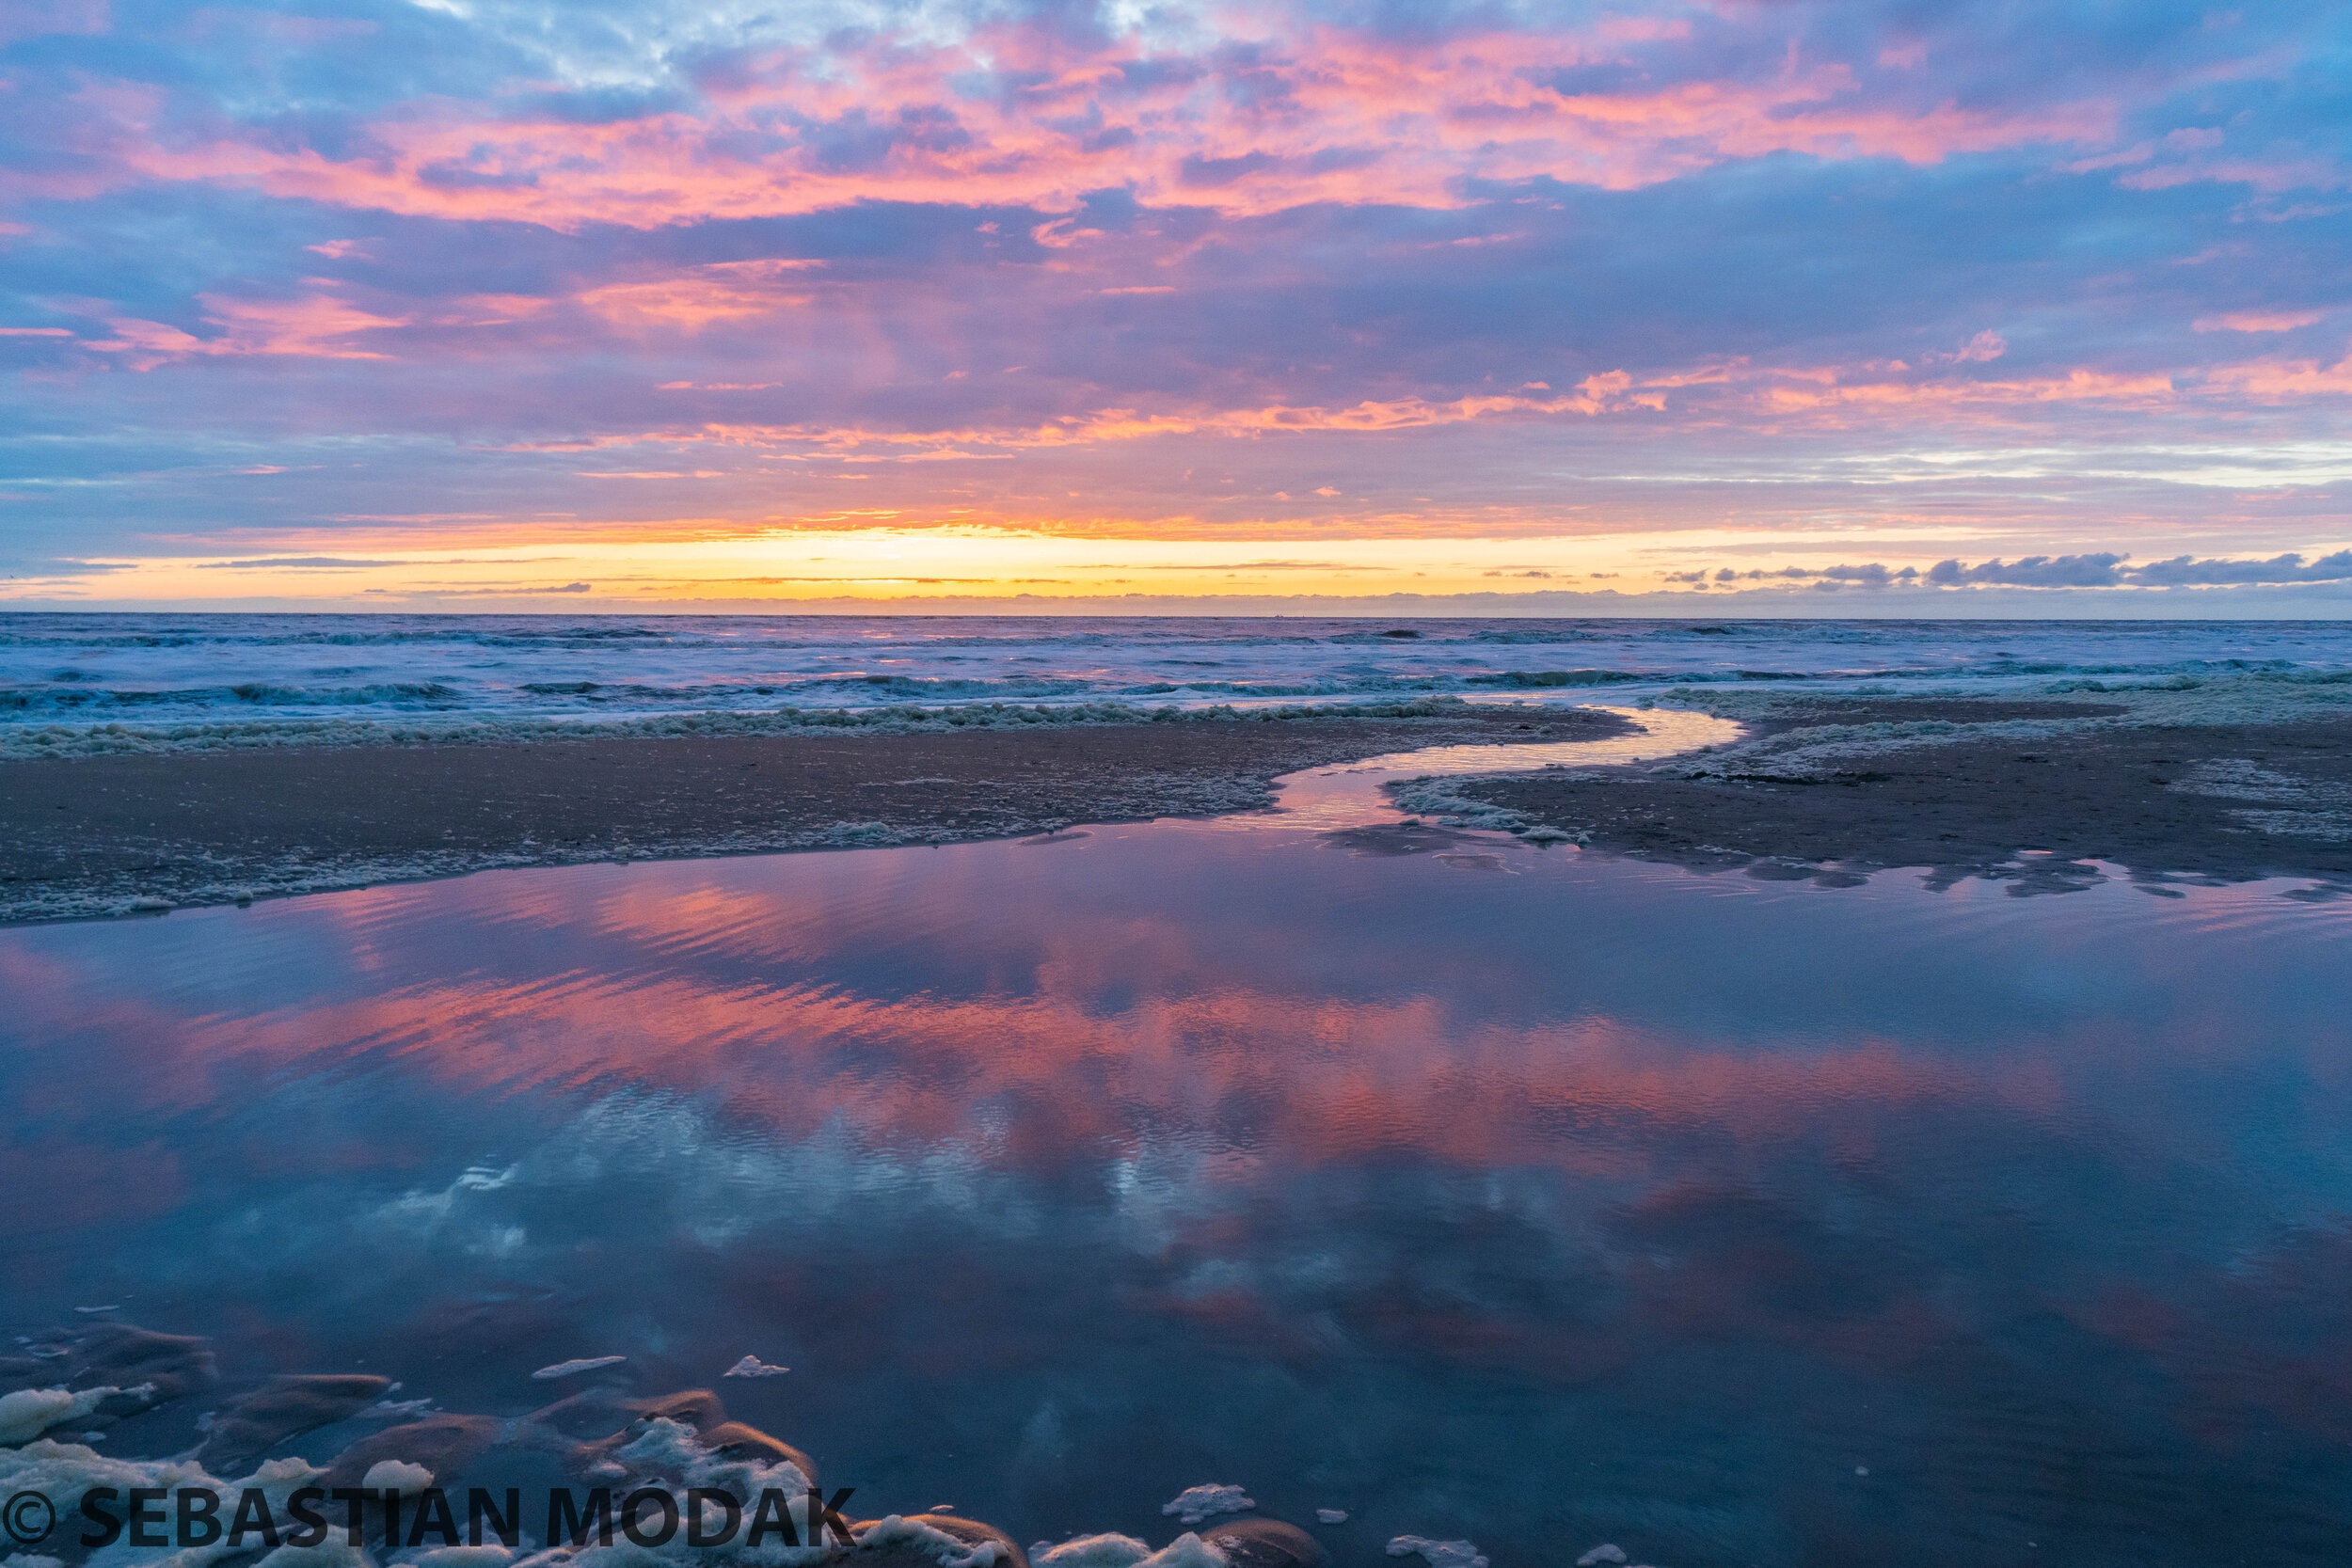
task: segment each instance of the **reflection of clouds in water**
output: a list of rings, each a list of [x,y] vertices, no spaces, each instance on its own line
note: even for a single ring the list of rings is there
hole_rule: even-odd
[[[2088,1203],[2148,1173],[2113,1155],[2074,1173],[2038,1156],[2016,1104],[1959,1080],[1923,1093],[1811,1096],[1807,1131],[1845,1150],[1842,1173],[1779,1127],[1722,1116],[1735,1102],[1752,1117],[1772,1085],[1758,1074],[1662,1125],[1629,1102],[1586,1101],[1582,1128],[1553,1132],[1575,1154],[1515,1164],[1485,1168],[1401,1130],[1390,1144],[1246,1154],[1210,1145],[1191,1128],[1136,1139],[1115,1158],[1040,1170],[1010,1159],[992,1127],[922,1146],[871,1134],[843,1117],[789,1140],[681,1097],[626,1092],[600,1098],[495,1172],[468,1170],[443,1185],[404,1191],[350,1223],[318,1189],[291,1192],[280,1208],[239,1216],[240,1232],[300,1239],[279,1266],[331,1275],[364,1258],[402,1273],[522,1266],[554,1281],[576,1274],[582,1242],[617,1233],[643,1246],[757,1259],[808,1252],[812,1240],[888,1246],[887,1237],[953,1234],[1014,1273],[1122,1258],[1123,1279],[1172,1310],[1248,1322],[1257,1332],[1284,1315],[1338,1311],[1342,1337],[1541,1368],[1557,1351],[1541,1344],[1563,1323],[1627,1316],[1718,1317],[1727,1332],[1785,1320],[1790,1332],[1876,1309],[1902,1278],[1924,1290],[1947,1264],[1915,1238],[1888,1248],[1904,1206],[1927,1183],[1991,1213],[2004,1192],[2079,1186]],[[2027,1234],[2009,1239],[2013,1267],[2060,1280],[2078,1261]],[[1877,1149],[1890,1108],[1906,1117],[1908,1143]],[[1483,1324],[1476,1346],[1460,1338],[1464,1313]],[[1660,1158],[1696,1173],[1660,1182]],[[1995,1242],[1999,1222],[1985,1220],[1973,1242]],[[1478,1103],[1457,1101],[1445,1115],[1481,1116]],[[1998,1168],[1981,1167],[1983,1149],[2005,1151]]]
[[[1770,1559],[1784,1494],[1824,1508],[1805,1474],[1896,1475],[1880,1448],[1946,1454],[1887,1506],[1918,1529],[2030,1500],[2084,1452],[2097,1476],[2216,1477],[2284,1517],[2336,1462],[2310,1448],[2184,1458],[2180,1430],[2332,1432],[2339,1376],[2305,1348],[2340,1327],[2352,1248],[2325,1229],[2352,1172],[2337,1077],[2340,916],[2254,891],[2195,889],[2175,906],[2094,889],[2063,911],[1888,882],[1837,898],[1496,845],[1513,878],[1202,825],[1105,830],[1043,856],[1016,847],[518,875],[129,927],[8,933],[0,974],[19,977],[0,1086],[19,1107],[6,1210],[88,1215],[51,1257],[63,1300],[115,1301],[125,1278],[280,1334],[293,1323],[355,1355],[429,1368],[437,1398],[583,1354],[626,1354],[644,1376],[709,1381],[754,1345],[799,1371],[744,1395],[783,1401],[860,1483],[890,1473],[910,1409],[957,1433],[920,1458],[922,1497],[1029,1496],[1048,1517],[1141,1528],[1093,1503],[1147,1474],[1147,1509],[1202,1476],[1302,1480],[1293,1513],[1345,1494],[1368,1530],[1462,1529],[1504,1561],[1541,1554],[1524,1514],[1530,1491],[1599,1501]],[[1426,1464],[1454,1515],[1382,1516],[1382,1485]],[[94,1181],[114,1155],[170,1178],[145,1198]]]

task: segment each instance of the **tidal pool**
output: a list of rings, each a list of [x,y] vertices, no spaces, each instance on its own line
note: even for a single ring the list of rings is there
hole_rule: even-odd
[[[646,1392],[719,1386],[735,1414],[812,1452],[867,1516],[949,1502],[1029,1542],[1108,1528],[1168,1541],[1161,1504],[1196,1483],[1231,1482],[1359,1564],[1399,1534],[1473,1540],[1499,1568],[1563,1565],[1603,1540],[1657,1565],[2342,1562],[2352,1544],[2352,911],[2248,884],[2155,899],[2124,883],[2028,899],[1979,882],[1933,893],[1901,871],[1837,891],[1643,864],[1501,838],[1332,839],[1376,774],[1297,780],[1287,815],[1094,829],[1027,842],[501,873],[156,919],[0,931],[0,1245],[4,1326],[33,1338],[87,1308],[215,1342],[229,1385],[280,1371],[379,1371],[443,1409],[516,1415],[553,1397],[532,1370],[569,1358],[628,1357],[597,1375]],[[745,1354],[791,1372],[715,1384]]]

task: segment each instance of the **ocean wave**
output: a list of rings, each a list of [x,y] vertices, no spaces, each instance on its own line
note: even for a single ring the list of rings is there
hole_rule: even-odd
[[[935,705],[1126,703],[1142,706],[1403,699],[1425,695],[1658,694],[1754,688],[1813,692],[1867,682],[1908,691],[1937,685],[1996,690],[2056,678],[2116,683],[2261,675],[2283,678],[2352,670],[2352,625],[2282,623],[1990,623],[1264,618],[930,616],[108,615],[61,611],[0,613],[0,730],[60,723],[233,723],[256,710],[301,720],[366,721],[411,714],[461,716],[480,722]]]
[[[466,692],[436,681],[373,683],[357,687],[320,689],[262,682],[248,682],[215,688],[155,690],[92,688],[72,684],[37,688],[0,688],[0,713],[78,711],[105,708],[145,709],[271,706],[445,705],[466,701]]]
[[[1660,678],[1631,672],[1597,669],[1557,671],[1512,672],[1468,676],[1465,683],[1471,686],[1525,689],[1603,686]]]

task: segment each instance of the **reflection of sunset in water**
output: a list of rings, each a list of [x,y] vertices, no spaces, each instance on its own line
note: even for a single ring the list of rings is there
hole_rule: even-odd
[[[1481,838],[1447,854],[1361,855],[1276,816],[1252,835],[1222,823],[1103,829],[1049,842],[507,874],[106,927],[22,929],[0,939],[7,1036],[9,1296],[20,1317],[122,1296],[144,1320],[217,1335],[252,1367],[389,1367],[453,1409],[516,1405],[515,1370],[571,1354],[627,1354],[651,1383],[705,1381],[749,1347],[804,1370],[744,1396],[750,1413],[872,1488],[970,1497],[1020,1530],[1158,1529],[1157,1501],[1214,1475],[1297,1512],[1341,1497],[1375,1529],[1435,1529],[1534,1561],[1564,1523],[1646,1517],[1669,1561],[1833,1560],[1828,1542],[1957,1544],[2003,1518],[2102,1562],[2129,1519],[2201,1540],[2249,1497],[2285,1533],[2337,1517],[2337,1433],[2352,1371],[2327,1355],[2352,1273],[2338,911],[2250,887],[2155,901],[2125,886],[2024,900],[1975,884],[1929,895],[1900,873],[1843,892],[1695,876]]]

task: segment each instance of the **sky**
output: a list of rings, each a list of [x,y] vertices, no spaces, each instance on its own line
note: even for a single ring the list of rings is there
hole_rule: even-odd
[[[2223,7],[2140,0],[1626,0],[1623,4],[1260,0],[1245,5],[922,0],[322,0],[268,8],[88,0],[0,1],[0,606],[348,609],[1429,609],[1505,613],[2352,614],[2352,0]]]

